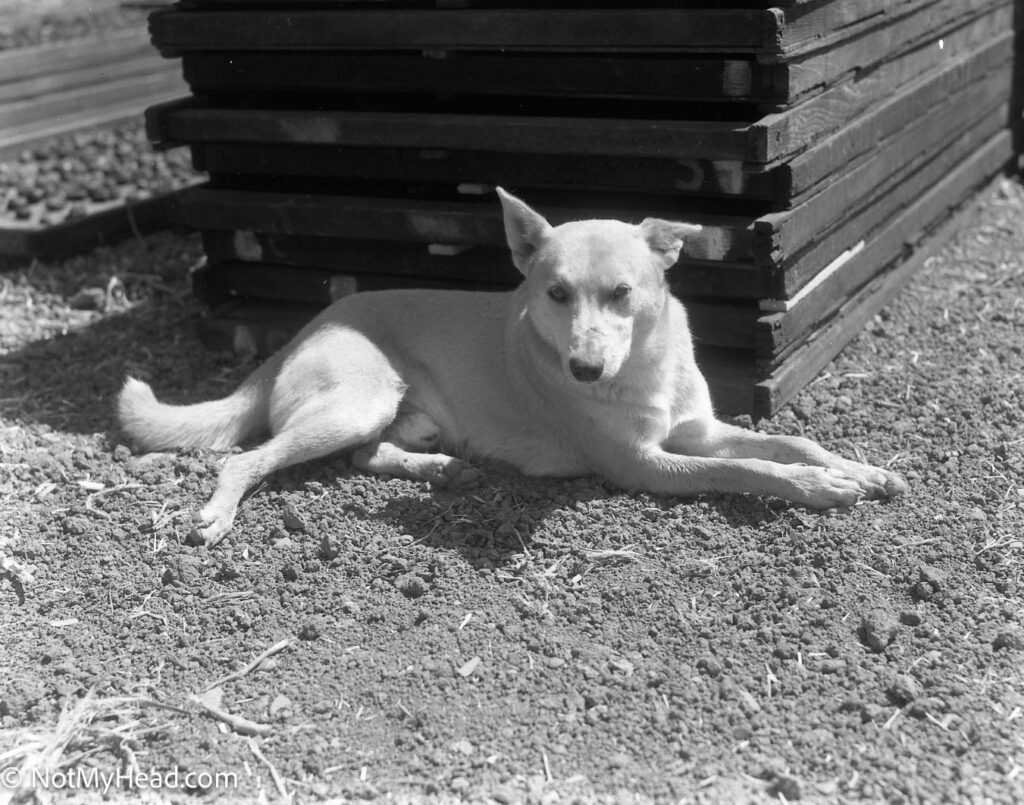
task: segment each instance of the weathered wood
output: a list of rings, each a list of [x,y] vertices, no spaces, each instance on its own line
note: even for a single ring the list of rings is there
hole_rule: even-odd
[[[732,57],[632,56],[468,53],[452,53],[441,59],[418,53],[302,51],[233,51],[187,52],[183,55],[184,76],[196,93],[255,91],[379,92],[422,92],[470,95],[546,96],[568,98],[635,98],[652,100],[779,101],[783,97],[774,90],[785,68]]]
[[[87,69],[147,55],[157,57],[146,30],[129,29],[95,37],[90,37],[68,42],[52,43],[22,48],[15,48],[0,52],[0,85],[13,82]]]
[[[768,53],[777,50],[778,16],[769,10],[700,8],[683,10],[632,9],[628,10],[596,9],[583,13],[561,10],[374,10],[268,10],[264,11],[172,10],[151,14],[150,29],[156,46],[170,55],[185,50],[359,49],[364,50],[481,50],[638,51]]]
[[[844,302],[906,248],[916,248],[923,235],[967,199],[976,188],[989,182],[991,178],[1005,168],[1013,155],[1011,133],[1005,129],[985,142],[975,142],[972,156],[951,168],[944,179],[930,184],[928,190],[897,216],[890,218],[885,228],[869,240],[865,247],[841,268],[800,298],[791,310],[762,317],[757,324],[757,356],[759,360],[776,361],[791,347],[842,306]]]
[[[1013,55],[1014,33],[1007,31],[982,45],[954,58],[894,92],[842,127],[836,133],[794,158],[776,172],[783,186],[779,190],[797,202],[814,190],[819,183],[830,181],[839,170],[860,156],[874,149],[879,141],[919,118],[954,93],[993,72],[1006,70]]]
[[[1013,29],[1013,9],[1005,5],[949,33],[944,39],[944,47],[920,48],[885,62],[853,80],[847,80],[790,108],[764,116],[753,126],[758,130],[753,133],[760,149],[750,157],[751,161],[773,166],[810,148],[818,142],[836,132],[870,107],[891,97],[895,88],[903,86],[926,73],[955,59],[957,54],[966,53],[985,46],[997,37]]]
[[[207,292],[214,298],[231,296],[260,300],[305,303],[325,307],[344,295],[358,291],[405,287],[438,288],[476,290],[509,289],[509,285],[488,280],[440,279],[411,274],[393,275],[379,272],[365,273],[252,262],[225,262],[210,265],[205,280]],[[687,306],[691,327],[695,336],[701,343],[724,347],[752,350],[754,340],[754,327],[758,314],[756,305],[688,300]]]
[[[82,113],[92,113],[99,109],[121,105],[133,100],[137,105],[140,118],[147,103],[156,97],[163,97],[181,93],[185,86],[177,71],[160,71],[86,86],[51,94],[43,98],[34,98],[5,105],[0,111],[0,130],[4,130],[4,138],[10,136],[11,130],[21,129],[27,126],[35,126]]]
[[[204,249],[213,261],[267,261],[283,265],[310,266],[361,274],[381,273],[393,276],[418,276],[457,281],[489,282],[512,285],[519,281],[518,273],[511,263],[506,247],[475,247],[449,254],[433,254],[423,244],[253,232],[249,230],[203,230]],[[765,290],[760,271],[748,264],[695,260],[684,257],[670,270],[669,279],[674,290],[684,297],[712,297],[754,301],[764,298]]]
[[[771,417],[786,404],[831,361],[902,288],[923,266],[928,258],[938,252],[953,236],[971,221],[976,211],[975,201],[971,197],[908,256],[884,270],[871,282],[845,301],[835,317],[806,338],[800,347],[753,387],[753,417],[758,418]]]
[[[770,287],[779,291],[771,295],[775,298],[786,299],[794,297],[813,277],[839,255],[870,235],[903,209],[915,203],[921,195],[945,177],[976,149],[997,132],[1005,129],[1008,112],[1005,106],[989,115],[917,172],[894,186],[890,192],[875,202],[864,207],[793,258],[780,261],[769,269],[767,279]]]
[[[892,187],[901,182],[977,122],[1002,105],[1010,92],[1010,71],[1002,71],[991,75],[952,95],[900,130],[878,143],[868,158],[846,167],[844,174],[835,177],[818,192],[791,209],[760,217],[754,225],[760,247],[769,249],[774,263],[782,263],[818,239],[839,221],[883,195]]]
[[[887,19],[854,38],[845,39],[824,51],[806,57],[789,59],[789,98],[797,98],[813,91],[836,84],[843,76],[868,68],[929,43],[999,7],[1012,11],[1012,0],[924,0],[896,6]]]
[[[516,153],[491,153],[483,151],[433,149],[341,148],[287,144],[248,144],[208,142],[193,145],[193,161],[197,169],[224,176],[260,176],[362,179],[456,185],[465,184],[496,186],[507,182],[522,188],[576,189],[595,191],[633,193],[640,187],[644,192],[786,201],[788,180],[778,171],[752,171],[744,163],[734,160],[633,158],[599,155],[589,156]]]
[[[61,258],[76,254],[129,237],[137,232],[146,233],[166,228],[169,222],[169,210],[176,194],[172,193],[128,204],[122,202],[99,205],[99,209],[87,216],[48,227],[11,225],[7,224],[0,225],[0,255],[21,258]]]
[[[180,223],[198,228],[227,229],[286,234],[302,234],[349,238],[443,244],[500,246],[506,243],[500,208],[491,198],[459,202],[433,200],[258,192],[214,189],[204,186],[189,191],[180,198],[174,214]],[[692,256],[707,260],[737,261],[750,259],[750,218],[742,216],[703,215],[694,213],[684,216],[688,222],[701,224],[706,229],[693,245]],[[586,218],[608,218],[639,221],[649,215],[685,219],[669,207],[647,210],[636,208],[561,207],[538,202],[537,206],[554,224]]]
[[[484,144],[488,151],[500,153],[529,153],[679,159],[757,160],[769,148],[760,141],[771,136],[770,130],[728,121],[657,120],[518,116],[429,113],[204,108],[193,100],[147,109],[147,128],[152,140],[167,144],[207,142],[282,143],[337,146],[477,150]]]

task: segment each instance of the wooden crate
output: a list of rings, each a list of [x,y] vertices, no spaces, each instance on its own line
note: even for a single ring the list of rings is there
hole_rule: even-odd
[[[188,144],[212,182],[179,198],[175,217],[202,230],[210,264],[197,276],[196,291],[212,310],[207,332],[267,348],[290,327],[342,294],[383,286],[510,288],[519,278],[505,253],[499,205],[490,190],[498,183],[518,193],[555,222],[592,216],[636,220],[651,214],[703,224],[704,236],[670,273],[673,290],[686,300],[703,361],[721,410],[769,415],[786,402],[848,339],[939,241],[973,193],[1013,159],[1014,3],[1010,0],[929,0],[711,4],[654,2],[639,10],[617,2],[555,2],[541,9],[475,0],[436,3],[308,3],[294,10],[271,1],[199,0],[151,17],[153,40],[166,55],[180,55],[193,97],[149,109],[149,136],[164,144]]]

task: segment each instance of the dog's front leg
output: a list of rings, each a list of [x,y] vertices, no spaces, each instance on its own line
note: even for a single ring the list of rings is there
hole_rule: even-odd
[[[655,493],[685,496],[694,496],[701,493],[747,493],[779,497],[817,509],[841,508],[851,506],[869,494],[861,478],[832,467],[785,464],[759,458],[724,458],[678,454],[653,445],[643,450],[630,465],[621,467],[619,478],[627,485]]]
[[[697,425],[692,423],[678,427],[666,443],[666,449],[680,453],[730,459],[758,459],[788,465],[804,464],[831,469],[856,479],[862,488],[864,497],[873,498],[893,497],[904,493],[907,488],[905,481],[896,474],[884,469],[843,458],[823,448],[811,440],[799,436],[771,435],[749,430],[714,420]]]

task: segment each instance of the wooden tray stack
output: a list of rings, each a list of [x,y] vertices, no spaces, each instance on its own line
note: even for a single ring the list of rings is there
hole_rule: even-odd
[[[516,192],[555,222],[589,216],[641,220],[647,214],[704,224],[707,237],[671,273],[674,289],[687,301],[704,368],[722,411],[770,416],[820,370],[898,288],[957,221],[954,213],[1011,161],[1014,0],[783,0],[771,8],[752,0],[699,5],[683,0],[645,3],[641,10],[613,0],[564,0],[532,7],[509,0],[306,2],[300,6],[269,0],[194,0],[151,17],[152,39],[166,56],[180,56],[194,97],[149,109],[148,128],[155,142],[192,145],[194,162],[212,176],[208,185],[186,192],[177,204],[177,220],[202,229],[209,260],[196,288],[212,311],[206,330],[271,348],[315,309],[352,290],[398,286],[507,287],[518,280],[504,249],[496,183]]]

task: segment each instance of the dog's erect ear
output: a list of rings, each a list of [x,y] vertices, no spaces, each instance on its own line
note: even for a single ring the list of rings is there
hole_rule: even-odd
[[[684,243],[689,239],[699,234],[703,230],[700,225],[681,223],[652,218],[647,218],[641,222],[640,227],[642,234],[653,252],[663,258],[667,269],[672,266],[678,261]]]
[[[496,190],[502,204],[506,237],[516,267],[524,273],[528,270],[529,260],[547,238],[552,228],[545,218],[516,197],[497,186]]]

